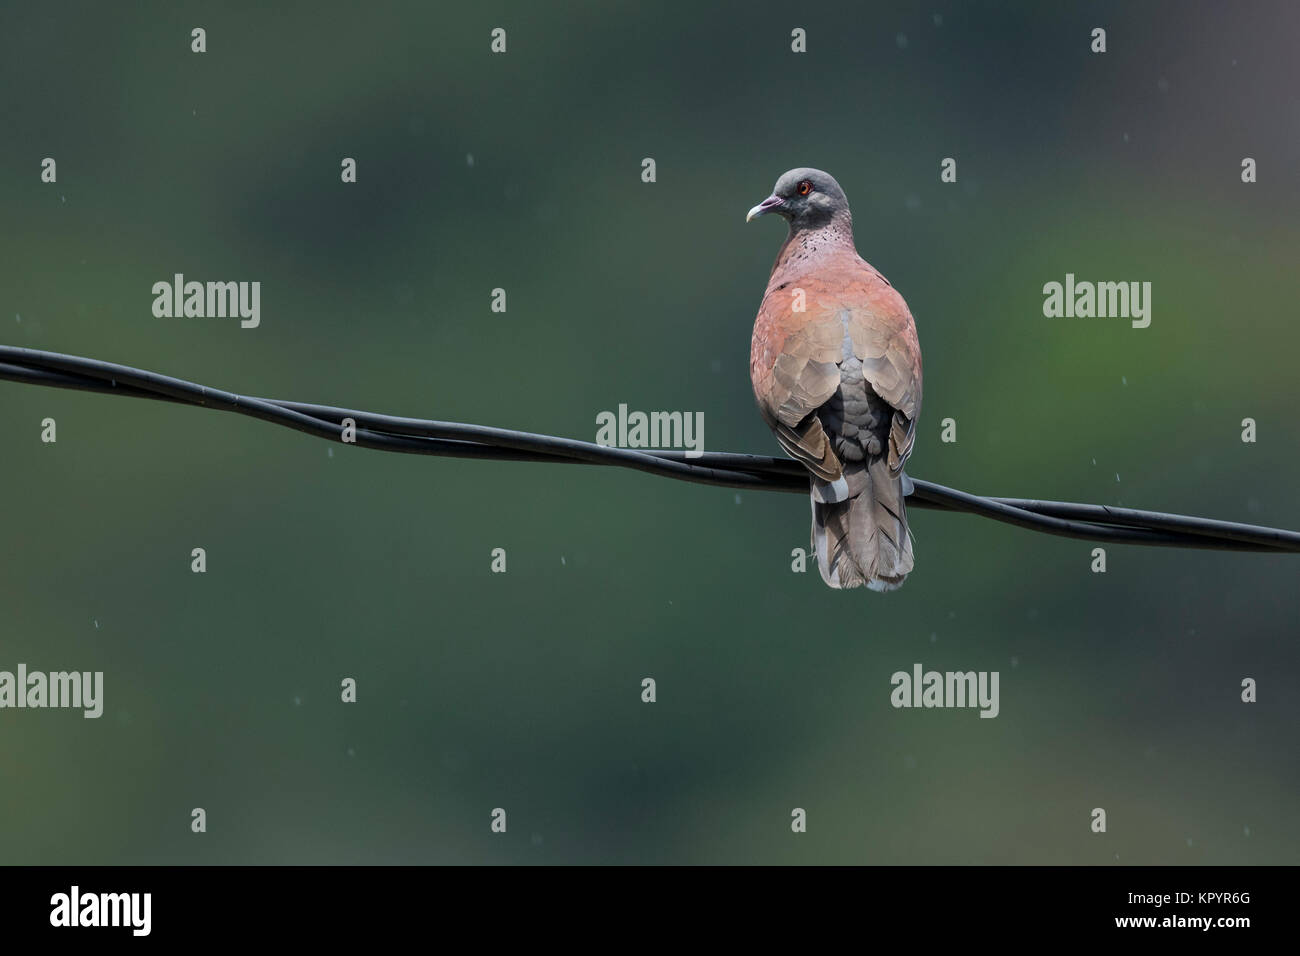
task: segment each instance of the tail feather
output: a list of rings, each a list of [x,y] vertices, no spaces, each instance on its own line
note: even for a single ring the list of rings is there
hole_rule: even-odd
[[[887,591],[899,588],[913,567],[912,537],[907,524],[902,475],[891,475],[886,460],[879,460],[845,466],[843,480],[848,490],[814,478],[811,490],[812,512],[812,544],[823,580],[832,588],[851,588],[865,585],[872,590]]]

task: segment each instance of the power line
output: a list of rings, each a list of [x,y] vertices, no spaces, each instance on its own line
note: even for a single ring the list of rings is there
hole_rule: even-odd
[[[618,466],[684,481],[746,489],[808,493],[808,475],[801,465],[790,459],[729,453],[706,453],[689,459],[683,451],[620,449],[560,437],[468,424],[399,417],[319,404],[249,397],[136,368],[78,356],[0,345],[0,380],[172,402],[237,413],[341,443],[345,418],[355,422],[355,445],[378,450],[458,458]],[[1285,553],[1300,552],[1300,532],[1165,513],[1077,503],[979,496],[918,479],[904,478],[910,506],[968,513],[1046,533],[1092,541],[1222,550]]]

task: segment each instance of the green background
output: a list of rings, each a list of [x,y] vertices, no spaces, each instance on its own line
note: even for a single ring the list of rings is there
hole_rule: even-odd
[[[903,292],[918,322],[926,391],[911,474],[974,492],[1119,504],[1300,529],[1295,381],[1298,146],[1294,4],[666,4],[336,3],[306,4],[21,4],[0,13],[0,342],[114,360],[239,392],[592,439],[601,409],[704,411],[709,450],[777,453],[753,403],[747,368],[751,323],[785,227],[743,215],[793,165],[831,170],[852,200],[859,250]],[[900,593],[834,592],[790,568],[792,548],[808,546],[809,505],[801,496],[700,487],[617,469],[431,459],[346,448],[235,415],[0,382],[0,668],[104,670],[105,716],[93,722],[72,711],[0,711],[0,863],[1300,863],[1296,557],[1110,547],[1107,574],[1089,572],[1091,546],[965,516],[912,510],[918,567]],[[889,675],[919,661],[928,669],[1001,671],[1001,715],[891,708]],[[178,271],[193,279],[261,281],[263,322],[153,318],[151,286]],[[1041,287],[1070,271],[1081,279],[1152,282],[1152,323],[1043,317]],[[358,159],[359,183],[339,183],[341,157]],[[1108,28],[1108,53],[1088,51],[1093,26]],[[207,28],[208,53],[189,52],[191,27]],[[358,703],[339,703],[341,678],[358,680]],[[958,159],[958,183],[940,183],[940,159]],[[508,54],[488,52],[495,26],[508,29]],[[190,808],[207,809],[208,833],[190,833]],[[791,808],[808,810],[808,833],[790,833]],[[1090,833],[1091,808],[1107,809],[1108,833]],[[508,833],[489,832],[492,808],[508,810]],[[808,30],[808,53],[789,52],[793,27]],[[1243,156],[1258,160],[1259,182],[1240,182]],[[1239,702],[1246,676],[1259,681],[1259,703]],[[658,703],[640,702],[642,677],[657,679]],[[495,547],[508,549],[508,573],[489,573]],[[45,156],[58,160],[58,183],[39,182]],[[1258,443],[1241,443],[1242,418],[1258,420]],[[190,549],[202,546],[209,572],[190,573]],[[489,311],[492,288],[507,289],[508,312]],[[57,444],[40,443],[44,417],[57,419]],[[640,181],[642,158],[657,160],[657,183]],[[946,417],[957,419],[958,442],[939,442]]]

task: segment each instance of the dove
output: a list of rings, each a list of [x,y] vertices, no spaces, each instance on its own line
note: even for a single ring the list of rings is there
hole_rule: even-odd
[[[866,587],[879,592],[899,588],[913,567],[913,542],[906,515],[904,466],[912,450],[922,399],[921,354],[914,320],[901,294],[856,251],[849,203],[839,183],[825,171],[803,167],[783,173],[770,196],[748,211],[746,221],[774,213],[787,221],[789,232],[777,255],[753,328],[750,363],[751,378],[758,409],[782,448],[809,471],[812,514],[812,546],[823,581],[834,589]]]

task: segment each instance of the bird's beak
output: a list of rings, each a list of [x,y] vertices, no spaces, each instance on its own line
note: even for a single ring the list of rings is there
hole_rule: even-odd
[[[775,209],[783,204],[784,200],[774,194],[749,210],[746,217],[746,223]]]

